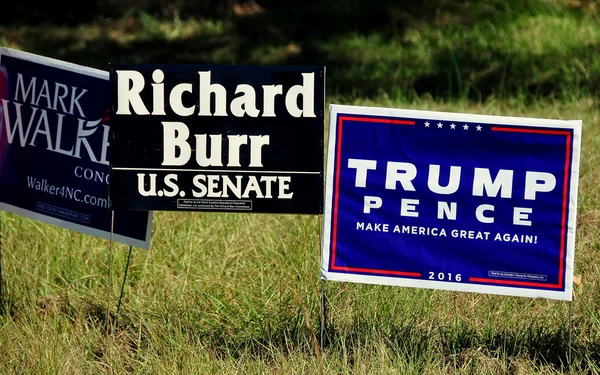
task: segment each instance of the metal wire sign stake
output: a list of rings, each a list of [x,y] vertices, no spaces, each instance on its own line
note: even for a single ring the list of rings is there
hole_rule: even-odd
[[[110,316],[110,295],[112,283],[112,249],[113,243],[114,221],[114,210],[111,210],[111,229],[109,245],[108,271],[107,293],[106,310],[106,320],[105,335],[106,357],[108,363],[110,350],[109,343],[109,338]],[[110,369],[110,364],[108,368]]]
[[[6,295],[5,297],[6,292],[4,276],[3,267],[2,246],[3,240],[2,229],[3,217],[4,216],[0,215],[0,314],[4,313],[6,305]]]
[[[124,293],[124,289],[126,281],[128,270],[130,264],[130,260],[132,251],[132,246],[129,247],[129,248],[127,260],[123,278],[119,297],[118,302],[116,313],[118,315],[120,310],[122,298]]]

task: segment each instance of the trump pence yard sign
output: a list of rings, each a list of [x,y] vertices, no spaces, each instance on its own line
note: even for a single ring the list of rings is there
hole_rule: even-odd
[[[570,300],[572,292],[581,121],[568,121],[332,105],[330,109],[330,126],[327,165],[325,211],[322,262],[322,278],[331,280]]]
[[[111,200],[113,207],[126,210],[163,210],[322,214],[323,177],[324,84],[325,67],[272,67],[177,65],[112,65],[110,70],[112,90],[112,125]]]

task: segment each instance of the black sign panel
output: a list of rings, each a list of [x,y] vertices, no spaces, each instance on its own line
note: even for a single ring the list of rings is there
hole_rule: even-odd
[[[110,68],[111,100],[111,170],[110,199],[114,210],[226,211],[234,212],[321,214],[323,197],[324,67],[269,67],[190,65],[143,65],[113,64]]]

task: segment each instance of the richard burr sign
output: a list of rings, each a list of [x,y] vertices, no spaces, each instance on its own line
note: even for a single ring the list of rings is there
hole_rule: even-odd
[[[112,148],[110,197],[113,208],[128,210],[176,210],[316,214],[322,213],[323,171],[324,67],[274,67],[175,65],[129,65],[115,64],[110,67]]]

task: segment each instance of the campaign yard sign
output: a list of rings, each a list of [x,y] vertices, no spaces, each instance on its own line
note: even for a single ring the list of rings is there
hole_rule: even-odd
[[[322,278],[330,280],[568,300],[572,299],[572,281],[574,258],[578,175],[582,121],[570,121],[332,105],[330,109],[330,126],[328,147],[322,261]]]
[[[247,66],[114,64],[110,66],[112,151],[110,200],[115,209],[134,210],[209,211],[314,214],[322,214],[323,177],[324,89],[325,67],[259,67]]]
[[[0,209],[43,222],[110,240],[112,215],[108,205],[110,175],[109,170],[110,151],[109,136],[109,89],[108,72],[93,69],[29,53],[0,47]],[[148,250],[150,242],[151,214],[147,212],[114,212],[113,240]]]

